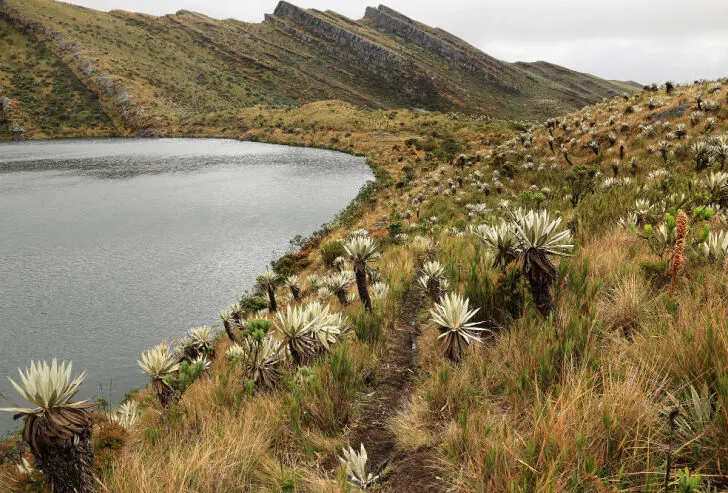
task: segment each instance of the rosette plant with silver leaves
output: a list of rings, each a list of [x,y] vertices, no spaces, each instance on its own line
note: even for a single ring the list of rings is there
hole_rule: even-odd
[[[488,330],[483,328],[476,322],[470,322],[480,309],[469,310],[469,300],[456,293],[448,293],[437,303],[436,303],[430,313],[433,321],[439,326],[440,334],[438,339],[442,340],[441,350],[444,356],[454,362],[458,362],[461,358],[470,344],[482,342],[479,333]]]
[[[372,311],[372,306],[367,283],[367,268],[368,264],[380,256],[379,249],[377,243],[368,236],[355,236],[343,245],[354,266],[354,271],[360,299],[362,303],[367,311]]]
[[[529,281],[533,298],[537,308],[546,318],[555,311],[556,307],[551,292],[551,287],[556,277],[556,269],[551,260],[552,256],[567,256],[574,246],[570,229],[557,231],[562,220],[560,217],[552,220],[547,210],[531,211],[520,218],[515,224],[515,229],[520,243],[519,248],[523,273]]]
[[[368,456],[365,448],[362,442],[358,452],[350,446],[342,449],[342,453],[343,457],[339,457],[340,464],[346,468],[346,472],[350,482],[356,486],[365,489],[373,486],[379,477],[372,474],[368,469]]]
[[[426,261],[423,265],[421,271],[421,275],[418,280],[420,285],[430,297],[433,300],[439,300],[447,283],[447,278],[441,263],[437,261]]]
[[[22,418],[24,422],[23,439],[29,446],[39,469],[44,472],[53,491],[64,493],[89,493],[95,491],[94,456],[91,438],[92,432],[92,424],[87,410],[94,405],[84,401],[72,401],[85,377],[85,372],[72,378],[72,363],[59,363],[54,359],[49,365],[46,361],[32,362],[26,371],[19,370],[20,384],[9,378],[12,385],[19,394],[34,406],[29,408],[16,407],[0,409],[2,411],[15,413],[14,419]]]
[[[165,407],[175,398],[176,394],[174,390],[164,379],[179,369],[179,362],[167,344],[159,344],[154,348],[143,353],[141,361],[137,361],[140,368],[150,377],[152,390],[157,396],[162,406]]]

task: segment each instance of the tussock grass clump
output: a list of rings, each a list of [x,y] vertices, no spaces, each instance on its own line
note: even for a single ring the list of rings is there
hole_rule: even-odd
[[[358,340],[370,343],[374,343],[383,340],[385,336],[385,319],[381,309],[376,309],[371,312],[364,309],[354,308],[351,312],[351,316],[353,321],[355,334]]]
[[[387,424],[388,428],[396,435],[398,447],[403,450],[412,452],[432,444],[433,434],[428,428],[428,411],[426,402],[420,395],[414,395],[401,411],[396,414]]]
[[[641,323],[654,312],[654,307],[651,302],[650,287],[640,275],[632,273],[624,276],[611,288],[599,302],[598,307],[599,314],[603,319],[607,329],[628,336],[639,329]]]

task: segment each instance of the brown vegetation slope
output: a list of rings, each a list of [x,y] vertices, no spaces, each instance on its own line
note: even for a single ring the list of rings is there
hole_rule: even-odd
[[[246,370],[222,357],[231,343],[222,335],[209,373],[185,388],[179,402],[163,410],[152,392],[134,396],[142,416],[125,431],[100,419],[94,427],[99,477],[110,491],[355,491],[333,458],[360,439],[379,463],[378,436],[388,451],[394,435],[395,454],[383,472],[384,488],[423,483],[421,490],[521,492],[546,491],[593,492],[634,491],[673,491],[721,491],[728,487],[728,332],[727,328],[728,190],[728,83],[720,82],[657,89],[602,103],[536,127],[409,111],[363,110],[344,103],[321,102],[294,109],[243,111],[239,122],[250,139],[330,148],[366,154],[381,178],[378,186],[371,189],[327,231],[315,236],[305,249],[276,266],[281,275],[297,271],[306,300],[322,299],[351,322],[352,330],[307,365],[279,362],[280,380],[273,390],[245,384]],[[570,256],[557,260],[552,288],[555,316],[543,317],[518,259],[504,268],[494,264],[496,251],[481,239],[486,231],[533,208],[562,219],[556,231],[571,230]],[[448,290],[468,297],[480,323],[492,331],[454,363],[442,357],[439,329],[425,309],[414,315],[410,303],[425,258],[441,263]],[[375,299],[373,313],[366,314],[350,286],[354,303],[341,305],[338,298],[313,286],[337,271],[338,242],[363,227],[382,249],[382,257],[372,262],[389,290]],[[378,413],[376,403],[385,401],[391,362],[414,373],[401,385],[406,403],[394,413]],[[417,325],[416,367],[397,362],[403,327]],[[8,464],[0,483],[9,489],[26,487],[41,477],[36,470],[29,476]],[[295,303],[283,285],[278,288],[279,308]],[[245,317],[276,319],[271,314],[253,313]]]
[[[468,112],[510,119],[540,119],[565,113],[636,88],[634,84],[608,81],[548,64],[509,64],[489,56],[452,35],[414,21],[386,7],[369,8],[362,20],[355,21],[330,11],[306,10],[282,1],[262,24],[213,19],[187,10],[160,17],[122,11],[101,12],[50,0],[1,0],[0,15],[33,44],[40,43],[56,56],[97,99],[120,133],[134,133],[149,128],[160,132],[182,119],[217,114],[229,117],[240,109],[257,105],[298,105],[319,100],[337,99],[369,107],[419,107],[432,110]],[[0,96],[21,97],[27,89],[4,81]],[[12,51],[1,51],[0,61],[12,57]],[[0,64],[0,75],[9,69]]]

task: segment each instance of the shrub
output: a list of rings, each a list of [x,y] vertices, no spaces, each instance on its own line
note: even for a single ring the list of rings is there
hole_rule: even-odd
[[[284,278],[297,273],[304,269],[311,264],[307,254],[304,252],[300,252],[285,255],[279,259],[270,263],[273,270],[279,277]]]
[[[451,160],[458,154],[462,151],[462,147],[455,139],[449,138],[443,142],[442,146],[442,150],[447,160]]]
[[[403,171],[405,174],[406,181],[411,181],[415,179],[416,175],[415,171],[413,167],[409,165],[405,165],[403,168]]]
[[[268,307],[268,301],[264,298],[260,296],[247,296],[243,297],[240,303],[241,308],[244,313],[255,313]]]
[[[403,233],[403,226],[401,222],[393,222],[395,223],[390,223],[389,227],[389,231],[390,235],[393,239],[398,235],[402,233]]]
[[[566,175],[566,180],[569,185],[569,189],[571,196],[570,201],[575,208],[583,196],[594,192],[597,182],[596,169],[589,169],[582,165],[579,165],[571,172]]]
[[[500,317],[494,314],[495,320],[507,318],[506,315],[512,319],[517,319],[521,317],[524,305],[525,279],[521,274],[520,267],[517,262],[510,262],[502,273],[497,276],[495,290],[495,299],[494,304],[497,309],[504,314]]]
[[[171,375],[165,378],[165,382],[173,389],[180,394],[184,393],[195,381],[201,377],[206,370],[206,367],[204,363],[193,363],[191,364],[184,360],[179,366],[179,372],[173,376]]]
[[[114,460],[124,444],[127,438],[127,432],[122,426],[107,419],[105,415],[100,413],[93,416],[95,424],[93,438],[93,445],[95,452],[95,468],[98,472],[107,473],[113,469]]]
[[[334,268],[334,261],[339,257],[346,257],[346,251],[343,245],[340,241],[332,241],[325,244],[321,247],[321,253],[324,264],[329,268]]]

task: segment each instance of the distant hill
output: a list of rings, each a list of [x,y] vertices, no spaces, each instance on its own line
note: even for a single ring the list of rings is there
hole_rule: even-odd
[[[91,133],[103,133],[114,127],[118,133],[162,130],[183,120],[198,120],[215,113],[229,114],[254,105],[298,105],[319,100],[337,99],[368,107],[416,107],[432,110],[465,112],[509,119],[541,119],[562,114],[611,96],[639,89],[637,84],[609,81],[544,62],[512,64],[497,60],[447,32],[421,24],[385,6],[367,9],[363,19],[355,21],[331,11],[306,10],[283,1],[262,23],[246,23],[231,19],[219,20],[186,10],[160,17],[122,11],[102,12],[49,0],[0,0],[0,95],[16,102],[12,115],[5,114],[4,119],[15,119],[45,136],[68,134],[83,120]],[[19,78],[19,67],[30,64],[30,68]],[[52,117],[46,112],[48,104],[57,108]],[[52,99],[68,90],[73,97]]]

